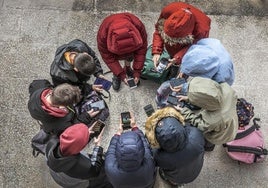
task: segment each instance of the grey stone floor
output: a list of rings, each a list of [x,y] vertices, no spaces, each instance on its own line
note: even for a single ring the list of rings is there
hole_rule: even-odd
[[[0,110],[0,154],[1,158],[0,165],[0,188],[58,188],[50,176],[43,157],[33,158],[31,154],[30,139],[38,131],[38,125],[30,116],[27,109],[28,91],[28,85],[33,79],[44,78],[49,79],[49,68],[52,61],[57,47],[76,38],[86,41],[98,54],[96,44],[96,34],[101,21],[109,14],[122,11],[129,11],[135,14],[143,21],[146,26],[150,43],[154,29],[154,25],[163,6],[171,1],[166,0],[130,1],[119,0],[115,1],[107,0],[49,0],[45,1],[39,0],[0,0]],[[268,147],[268,70],[268,0],[221,0],[205,1],[189,0],[185,1],[200,7],[211,17],[212,21],[210,36],[220,39],[233,58],[234,62],[236,77],[233,87],[236,91],[239,97],[244,97],[254,104],[256,117],[260,117],[263,132],[266,137],[265,140]],[[205,154],[204,166],[198,178],[193,182],[184,186],[195,188],[237,188],[252,187],[263,188],[268,187],[268,159],[262,163],[249,165],[239,164],[228,157],[221,146],[217,146],[214,151]],[[111,112],[110,125],[106,131],[103,146],[107,149],[110,139],[116,131],[120,112],[130,110],[134,112],[139,126],[144,130],[144,123],[146,119],[142,107],[149,103],[154,103],[155,90],[160,86],[149,81],[142,81],[140,87],[130,91],[125,85],[118,93],[112,91],[112,100],[108,102]],[[157,177],[155,188],[164,188],[169,187]],[[103,64],[104,70],[108,68]]]

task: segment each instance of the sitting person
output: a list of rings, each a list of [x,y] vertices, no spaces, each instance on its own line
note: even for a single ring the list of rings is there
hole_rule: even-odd
[[[133,76],[136,86],[139,82],[141,73],[144,65],[147,48],[147,34],[144,25],[139,18],[134,15],[130,13],[125,12],[123,13],[119,13],[113,14],[105,18],[99,28],[97,36],[97,40],[98,48],[103,60],[112,72],[113,74],[113,89],[117,92],[120,88],[121,81],[125,82],[128,86],[127,79]],[[122,68],[120,64],[119,60],[124,60],[124,67]],[[131,62],[133,61],[132,65],[133,69],[131,67]]]
[[[107,176],[111,183],[114,187],[127,188],[153,188],[156,176],[156,170],[150,147],[143,133],[137,126],[134,118],[132,114],[131,116],[130,131],[124,132],[121,124],[118,131],[111,139],[109,147],[106,154],[105,165],[105,169]]]
[[[74,110],[73,105],[79,102],[82,98],[80,89],[76,86],[73,86],[69,84],[63,84],[56,86],[58,87],[53,88],[49,81],[45,80],[35,80],[30,84],[29,89],[30,97],[28,103],[28,109],[32,117],[40,122],[42,128],[46,133],[59,135],[68,127],[75,123],[82,122],[88,125],[92,124],[95,120],[94,117],[100,112],[98,111],[91,110],[80,114],[76,114]]]
[[[218,83],[208,78],[194,77],[188,81],[188,87],[187,96],[178,96],[179,101],[188,101],[192,104],[201,108],[201,110],[195,111],[185,107],[176,106],[183,116],[186,122],[189,122],[192,126],[196,127],[202,131],[206,140],[212,144],[223,144],[227,142],[232,141],[235,137],[237,133],[238,127],[238,120],[236,108],[237,100],[237,96],[235,92],[226,82],[222,83]],[[211,149],[213,150],[213,145],[211,145]]]
[[[172,107],[165,107],[154,112],[147,120],[145,126],[145,133],[148,140],[153,149],[154,153],[154,157],[156,164],[159,168],[159,174],[161,178],[171,186],[178,186],[184,184],[189,183],[195,180],[198,176],[201,171],[203,165],[204,153],[204,138],[201,131],[194,127],[193,126],[185,125],[183,119],[182,115]]]
[[[56,51],[55,57],[53,62],[50,68],[50,74],[52,78],[53,84],[55,86],[64,83],[70,83],[68,84],[79,86],[82,91],[83,95],[87,93],[87,90],[91,90],[92,86],[86,83],[90,78],[92,74],[96,77],[100,77],[104,78],[103,74],[103,70],[99,61],[93,50],[84,42],[78,39],[72,41],[59,47]],[[100,86],[93,86],[93,89],[97,91],[100,89]]]
[[[94,137],[94,142],[95,146],[93,150],[92,156],[82,151],[88,143],[92,132],[92,127],[88,128],[85,124],[79,123],[69,127],[61,134],[59,138],[55,137],[51,138],[48,143],[46,149],[47,164],[50,170],[51,175],[57,184],[65,188],[81,187],[82,188],[94,188],[99,187],[108,188],[112,188],[111,184],[107,180],[104,170],[103,149],[100,145],[103,132],[103,130],[98,137]]]

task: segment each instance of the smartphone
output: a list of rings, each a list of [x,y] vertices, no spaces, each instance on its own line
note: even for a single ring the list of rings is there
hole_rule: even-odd
[[[175,78],[177,79],[172,79],[170,82],[171,87],[173,88],[181,85],[187,82],[186,81],[184,78]]]
[[[92,131],[94,131],[93,136],[94,137],[98,137],[101,132],[106,125],[103,121],[99,120],[98,119],[94,125],[93,124],[94,128],[93,126]]]
[[[131,128],[130,124],[131,122],[130,118],[131,120],[130,112],[122,112],[121,115],[121,121],[123,125],[123,130],[130,129]]]
[[[94,85],[102,85],[102,87],[103,89],[108,91],[111,87],[112,86],[112,82],[108,80],[101,78],[98,77],[98,79],[97,77],[94,83]]]
[[[167,101],[167,103],[171,104],[175,106],[179,104],[178,98],[176,96],[170,95],[169,94]]]
[[[99,100],[101,101],[97,101],[95,102],[90,104],[90,107],[94,109],[94,111],[96,111],[101,110],[105,108],[105,104],[104,100]]]
[[[144,109],[147,116],[148,117],[152,115],[155,111],[152,105],[150,104],[149,104],[145,106]]]
[[[135,83],[134,79],[132,78],[131,78],[127,80],[128,86],[129,84],[130,89],[136,88],[137,86]]]

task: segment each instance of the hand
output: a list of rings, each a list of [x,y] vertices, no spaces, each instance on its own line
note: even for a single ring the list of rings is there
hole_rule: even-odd
[[[127,78],[126,78],[122,81],[128,86]]]
[[[120,121],[117,133],[115,134],[120,135],[121,135],[123,131],[123,125],[120,117]]]
[[[181,101],[187,101],[185,102],[189,101],[189,100],[188,96],[180,95],[178,97],[180,102]]]
[[[172,65],[176,63],[176,59],[174,58],[170,59],[169,58],[169,62],[166,68],[167,69]]]
[[[103,79],[108,80],[104,75],[100,74],[98,77]]]
[[[170,89],[174,92],[179,93],[181,91],[182,87],[182,85],[173,87],[170,85]]]
[[[154,65],[155,69],[158,65],[158,63],[160,58],[160,54],[153,54],[153,58],[152,58]]]
[[[90,115],[91,118],[96,116],[100,111],[98,110],[99,111],[94,111],[94,109],[92,109],[89,111],[86,112]]]
[[[103,88],[102,90],[102,85],[92,85],[92,89],[97,92],[102,92]]]
[[[137,127],[135,118],[133,113],[131,111],[130,113],[130,117],[131,117],[130,121],[130,125],[132,128]]]
[[[94,134],[93,128],[97,121],[95,121],[88,129],[88,131],[90,135]]]
[[[98,136],[99,137],[94,137],[94,142],[95,146],[100,146],[101,144],[102,136],[105,129],[105,127],[104,127],[101,132]]]
[[[177,111],[181,111],[182,110],[182,106],[181,108],[180,104],[178,104],[175,106],[174,107]]]
[[[184,77],[184,73],[180,72],[177,77],[178,78],[183,78]]]
[[[137,85],[139,81],[139,79],[140,78],[136,77],[134,79],[135,84]]]

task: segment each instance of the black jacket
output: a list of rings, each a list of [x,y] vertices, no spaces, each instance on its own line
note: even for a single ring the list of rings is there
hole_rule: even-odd
[[[65,60],[64,53],[67,52],[72,52],[70,51],[81,53],[85,52],[92,56],[96,65],[96,70],[94,74],[95,77],[97,77],[101,74],[103,74],[103,71],[100,62],[95,54],[95,52],[84,42],[78,39],[76,39],[66,44],[65,44],[59,47],[56,51],[54,60],[50,68],[50,75],[51,75],[54,86],[56,86],[63,83],[68,83],[74,85],[80,86],[82,90],[81,86],[87,82],[90,78],[90,76],[85,76],[75,71],[74,70],[72,65]]]
[[[43,129],[46,133],[59,135],[61,133],[68,127],[76,123],[77,123],[81,122],[86,124],[90,124],[93,120],[88,113],[81,113],[83,114],[77,116],[74,112],[76,111],[72,110],[69,110],[69,112],[66,116],[62,117],[56,117],[49,114],[42,108],[41,93],[45,90],[52,87],[47,80],[35,80],[30,84],[29,89],[30,97],[28,103],[28,109],[30,113],[31,117],[41,122],[42,126]]]
[[[59,139],[54,137],[52,138],[51,138],[47,145],[46,150],[47,164],[51,170],[52,169],[55,172],[62,172],[71,177],[81,179],[88,179],[93,178],[98,176],[101,171],[103,167],[104,162],[102,158],[103,151],[103,147],[95,147],[93,148],[93,152],[91,157],[87,157],[84,155],[80,153],[76,155],[68,156],[65,157],[61,155],[61,153],[59,147]]]
[[[180,144],[176,152],[168,152],[162,149],[158,149],[154,151],[154,157],[156,162],[159,167],[163,169],[166,177],[170,180],[179,184],[183,184],[192,182],[199,174],[201,170],[203,165],[204,149],[204,138],[202,132],[196,128],[188,125],[184,127],[185,131],[181,134],[186,134],[186,138],[183,143]]]

